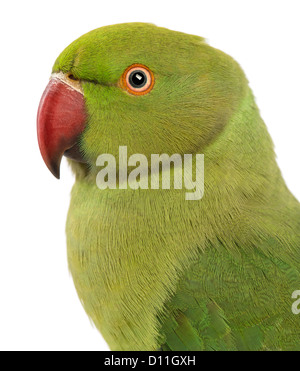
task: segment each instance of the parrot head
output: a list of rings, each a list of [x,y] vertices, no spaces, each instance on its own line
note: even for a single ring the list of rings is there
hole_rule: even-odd
[[[158,27],[152,24],[138,23],[128,23],[104,27],[91,31],[75,41],[63,51],[54,64],[50,81],[44,92],[39,106],[37,121],[38,139],[42,157],[50,170],[58,179],[61,159],[63,155],[69,157],[74,171],[86,174],[96,168],[96,159],[100,154],[107,153],[114,155],[118,159],[119,146],[127,146],[128,154],[140,153],[150,158],[151,154],[170,154],[201,153],[223,130],[245,93],[246,79],[239,65],[228,55],[210,46],[200,37]]]

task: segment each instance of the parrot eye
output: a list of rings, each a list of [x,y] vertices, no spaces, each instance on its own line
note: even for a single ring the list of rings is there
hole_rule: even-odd
[[[134,88],[142,88],[147,82],[147,77],[144,71],[140,70],[136,70],[132,72],[131,72],[129,76],[129,81],[130,85]]]
[[[121,84],[122,88],[126,89],[130,93],[136,95],[142,95],[146,94],[152,90],[154,83],[154,77],[152,71],[147,67],[143,65],[139,64],[133,64],[126,69],[123,74],[121,80]]]

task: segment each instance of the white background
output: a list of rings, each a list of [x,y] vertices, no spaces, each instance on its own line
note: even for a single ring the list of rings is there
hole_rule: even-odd
[[[90,0],[14,1],[1,1],[0,9],[1,47],[0,51],[1,137],[0,147],[1,179],[0,203],[1,207],[0,258],[0,350],[104,350],[108,349],[97,330],[93,328],[78,299],[67,266],[65,240],[65,221],[73,179],[64,159],[61,170],[61,181],[56,180],[46,168],[39,153],[36,136],[36,113],[40,97],[48,81],[52,65],[60,52],[72,41],[90,30],[109,24],[136,21],[149,22],[175,30],[196,34],[205,37],[211,45],[220,49],[234,57],[245,71],[255,95],[263,117],[274,141],[279,164],[289,188],[300,199],[299,155],[300,113],[300,57],[299,48],[300,25],[299,21],[300,1],[253,0],[159,1]]]

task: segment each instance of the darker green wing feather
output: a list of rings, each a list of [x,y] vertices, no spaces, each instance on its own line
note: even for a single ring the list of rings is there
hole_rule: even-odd
[[[294,264],[263,253],[264,247],[254,247],[246,252],[240,247],[240,255],[231,254],[227,248],[220,243],[218,247],[209,246],[191,266],[181,279],[175,294],[166,304],[164,315],[161,320],[161,344],[162,350],[300,350],[300,317],[292,313],[291,307],[293,302],[291,296],[293,291],[300,289],[299,259]],[[277,251],[286,247],[276,239],[266,238],[262,244],[266,244]]]

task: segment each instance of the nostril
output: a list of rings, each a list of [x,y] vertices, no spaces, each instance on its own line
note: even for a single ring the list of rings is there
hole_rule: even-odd
[[[72,74],[68,74],[67,77],[72,80],[77,81],[79,80]]]

